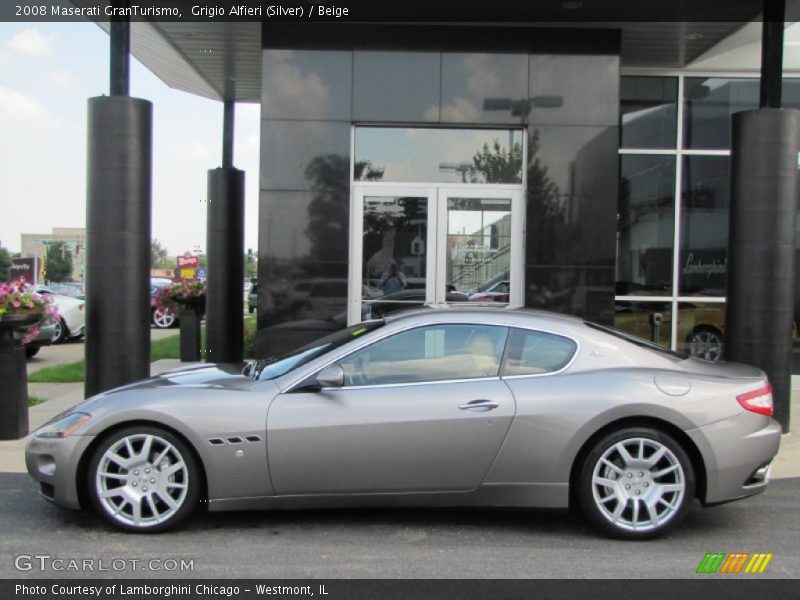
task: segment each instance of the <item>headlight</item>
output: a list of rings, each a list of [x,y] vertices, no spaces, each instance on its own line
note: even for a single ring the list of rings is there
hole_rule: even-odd
[[[70,435],[91,418],[90,414],[79,412],[74,412],[58,420],[44,426],[35,432],[36,437],[53,438],[64,438]]]

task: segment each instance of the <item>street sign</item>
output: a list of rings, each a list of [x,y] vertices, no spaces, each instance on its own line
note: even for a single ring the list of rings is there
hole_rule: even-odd
[[[207,276],[207,272],[206,269],[202,268],[198,268],[196,271],[196,277],[201,280],[205,280]]]
[[[177,256],[177,264],[178,268],[183,269],[197,269],[200,265],[199,257],[192,255],[186,255],[182,256]]]

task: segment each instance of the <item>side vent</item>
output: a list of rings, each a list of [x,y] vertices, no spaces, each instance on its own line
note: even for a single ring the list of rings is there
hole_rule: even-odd
[[[251,435],[250,436],[246,436],[245,439],[249,442],[260,442],[261,440],[261,436]]]
[[[243,442],[243,438],[236,436],[232,437],[227,437],[227,441],[232,444],[238,444]]]
[[[208,440],[210,444],[215,445],[220,445],[224,444],[224,440],[220,438],[212,438]]]

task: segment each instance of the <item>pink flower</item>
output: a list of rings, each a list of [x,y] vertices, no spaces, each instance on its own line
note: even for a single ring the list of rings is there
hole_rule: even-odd
[[[14,300],[13,302],[12,300],[12,305],[14,308],[18,308],[22,305],[21,304],[18,300]]]

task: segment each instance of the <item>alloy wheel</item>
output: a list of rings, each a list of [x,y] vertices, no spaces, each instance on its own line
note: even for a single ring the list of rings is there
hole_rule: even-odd
[[[690,335],[689,344],[689,352],[690,356],[713,362],[719,361],[722,356],[723,343],[721,335],[716,331],[709,329],[699,329]]]
[[[159,328],[170,328],[175,322],[176,318],[174,312],[165,308],[155,308],[152,315],[153,324]]]
[[[138,432],[116,438],[99,457],[93,470],[95,501],[112,522],[127,529],[140,530],[171,524],[178,519],[183,507],[193,503],[192,486],[196,485],[192,478],[193,462],[187,451],[179,448],[177,444],[156,433]]]

